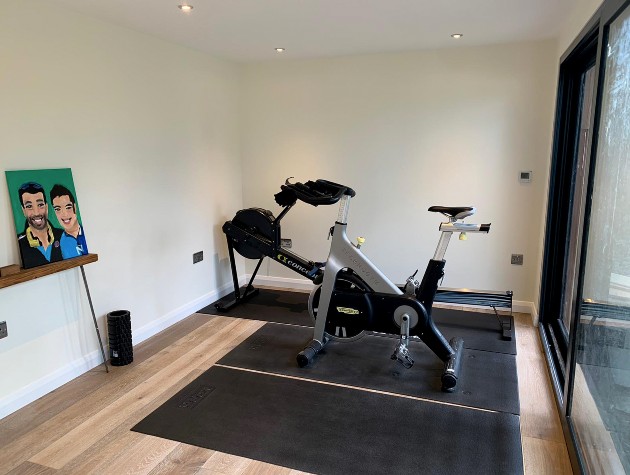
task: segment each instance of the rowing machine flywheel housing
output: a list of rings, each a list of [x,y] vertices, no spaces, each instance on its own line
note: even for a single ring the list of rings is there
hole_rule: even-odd
[[[274,225],[275,218],[271,211],[260,208],[249,208],[238,211],[232,221],[232,224],[250,233],[267,240],[271,243],[276,243],[279,238],[279,226]],[[250,259],[261,259],[264,255],[260,250],[248,244],[247,241],[232,239],[232,243],[235,250],[244,257]]]

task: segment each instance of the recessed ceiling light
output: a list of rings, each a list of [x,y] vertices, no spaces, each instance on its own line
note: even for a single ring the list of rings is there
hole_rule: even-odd
[[[276,52],[281,53],[285,52],[285,48],[275,48],[275,50]]]
[[[179,7],[178,8],[184,12],[190,12],[193,8],[193,6],[191,5],[185,4],[181,4],[177,6]]]
[[[459,33],[453,33],[455,34],[451,34],[451,37],[455,39],[459,39],[463,37],[463,34]]]

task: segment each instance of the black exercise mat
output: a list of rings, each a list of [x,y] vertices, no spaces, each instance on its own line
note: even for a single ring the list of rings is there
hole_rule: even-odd
[[[438,308],[433,308],[432,315],[433,321],[447,339],[457,336],[463,337],[466,348],[516,355],[517,354],[516,339],[514,328],[512,334],[512,340],[503,340],[499,322],[494,314]],[[501,318],[507,319],[506,315]]]
[[[367,392],[353,389],[217,367],[213,367],[206,372],[134,427],[134,431],[312,473],[325,475],[370,474],[523,474],[519,422],[519,417],[511,414],[496,413]]]
[[[494,314],[434,308],[432,314],[433,320],[447,339],[457,336],[463,337],[466,348],[516,355],[516,340],[514,335],[512,340],[503,340],[499,324]],[[260,289],[259,295],[227,312],[220,312],[214,307],[214,303],[196,312],[215,315],[228,315],[234,317],[305,326],[313,326],[307,307],[308,293],[264,289]]]
[[[313,322],[308,312],[307,306],[309,294],[304,292],[281,291],[268,289],[259,289],[258,295],[226,312],[217,311],[214,304],[224,299],[220,299],[196,312],[213,315],[227,315],[233,317],[305,326],[312,326]],[[225,299],[231,299],[234,293],[230,293]]]
[[[411,342],[409,349],[416,363],[409,370],[390,358],[397,340],[376,336],[366,336],[359,340],[351,342],[330,342],[307,368],[298,368],[295,357],[312,338],[312,328],[268,323],[217,362],[229,366],[366,388],[497,411],[518,414],[520,410],[515,356],[475,350],[465,348],[462,357],[462,372],[454,393],[441,392],[441,377],[444,364],[421,342]]]

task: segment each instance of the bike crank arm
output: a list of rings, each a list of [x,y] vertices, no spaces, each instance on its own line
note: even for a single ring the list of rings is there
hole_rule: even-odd
[[[395,360],[407,369],[411,368],[415,362],[410,355],[408,349],[410,318],[408,314],[402,314],[401,333],[398,344],[397,344],[391,357],[392,360]]]

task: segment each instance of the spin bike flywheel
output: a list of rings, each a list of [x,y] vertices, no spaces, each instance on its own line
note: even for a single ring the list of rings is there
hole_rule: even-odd
[[[346,271],[340,271],[335,284],[335,290],[339,290],[356,295],[357,299],[354,299],[350,305],[348,300],[337,300],[333,294],[329,307],[332,317],[327,320],[325,328],[325,333],[326,337],[333,340],[346,341],[358,340],[364,336],[365,332],[362,318],[355,323],[349,318],[339,321],[334,317],[339,315],[339,311],[346,312],[355,312],[364,313],[371,312],[371,309],[361,304],[362,298],[366,292],[370,291],[367,286],[361,279]],[[317,317],[319,302],[321,294],[321,284],[315,287],[310,293],[308,303],[308,311],[315,325]]]
[[[232,224],[256,236],[273,242],[275,238],[275,227],[273,223],[275,219],[271,211],[260,208],[249,208],[238,211],[232,221]],[[261,259],[264,255],[260,250],[255,247],[250,245],[247,241],[232,239],[233,248],[241,255],[246,258],[253,259]]]

